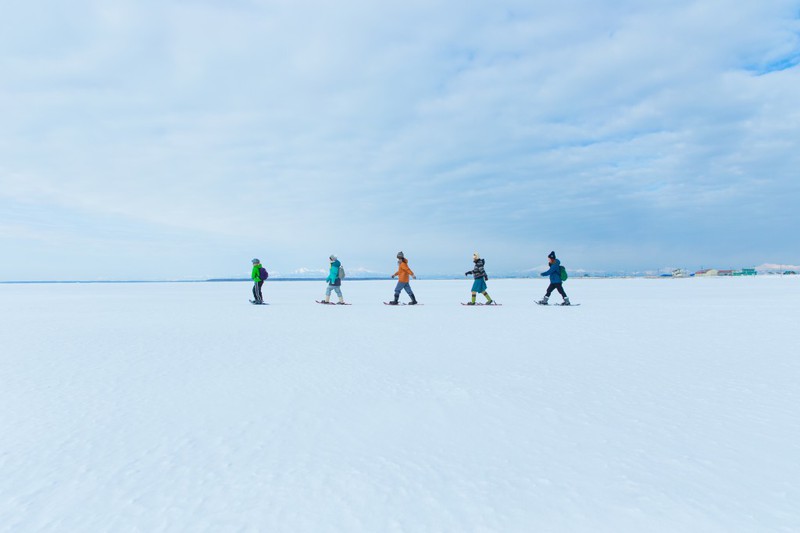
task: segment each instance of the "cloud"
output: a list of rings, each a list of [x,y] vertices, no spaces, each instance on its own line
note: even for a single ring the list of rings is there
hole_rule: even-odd
[[[16,259],[0,267],[0,278],[17,277],[32,271],[31,259],[43,255],[42,239],[25,239],[33,233],[100,245],[126,261],[132,273],[169,277],[189,259],[220,275],[232,274],[238,263],[268,251],[280,270],[290,272],[335,248],[368,270],[385,271],[397,249],[413,250],[425,270],[460,269],[461,257],[480,247],[500,269],[521,270],[541,261],[539,251],[557,246],[585,268],[642,268],[691,258],[696,263],[746,261],[797,254],[794,207],[800,200],[799,157],[793,140],[800,137],[799,83],[800,31],[797,2],[771,1],[733,6],[725,2],[598,2],[465,4],[448,1],[364,3],[278,2],[85,2],[14,5],[0,25],[0,45],[7,51],[0,66],[0,208],[18,214],[14,244]],[[111,267],[99,258],[74,257],[74,269],[91,276]],[[98,226],[123,237],[119,247]],[[164,252],[172,242],[181,253]]]

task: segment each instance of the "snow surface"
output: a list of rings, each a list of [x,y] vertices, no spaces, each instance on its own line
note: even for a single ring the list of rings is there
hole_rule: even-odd
[[[536,307],[546,280],[490,280],[489,291],[504,307],[462,307],[472,280],[411,282],[424,307],[386,307],[395,282],[346,282],[343,288],[352,307],[325,307],[312,302],[323,295],[324,284],[313,282],[266,282],[265,295],[271,306],[250,306],[248,283],[0,285],[0,531],[148,531],[391,532],[395,531],[702,532],[800,531],[800,365],[797,348],[800,277],[651,280],[569,280],[566,287],[579,308]]]

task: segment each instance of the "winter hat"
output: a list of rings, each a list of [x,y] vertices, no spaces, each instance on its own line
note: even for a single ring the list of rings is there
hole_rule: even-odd
[[[554,251],[552,251],[548,254],[548,258],[551,259],[556,259],[556,255]]]
[[[253,264],[256,264],[260,263],[260,260],[256,258],[253,258],[252,261]]]
[[[398,252],[396,257],[399,259],[403,259],[404,258],[404,254],[401,250],[400,252]]]
[[[336,261],[337,259],[337,257],[333,254],[332,253],[329,257],[330,260],[332,261]]]
[[[477,260],[480,259],[480,254],[479,256],[478,252],[474,252],[473,256],[473,260]]]

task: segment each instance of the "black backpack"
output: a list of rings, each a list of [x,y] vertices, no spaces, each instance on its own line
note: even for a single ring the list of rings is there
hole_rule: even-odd
[[[268,279],[269,275],[266,269],[262,266],[259,269],[259,276],[262,281]]]

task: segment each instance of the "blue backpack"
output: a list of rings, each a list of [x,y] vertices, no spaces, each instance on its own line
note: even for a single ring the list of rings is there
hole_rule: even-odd
[[[259,276],[262,281],[268,279],[269,275],[266,269],[262,266],[259,269]]]

